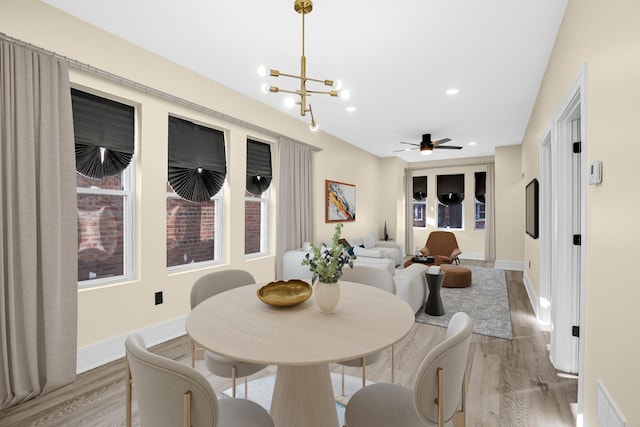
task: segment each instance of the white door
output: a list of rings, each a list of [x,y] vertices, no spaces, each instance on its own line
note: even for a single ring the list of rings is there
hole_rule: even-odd
[[[568,339],[570,348],[571,372],[577,373],[579,364],[579,345],[580,313],[580,289],[582,258],[582,252],[581,248],[583,240],[582,231],[582,197],[581,193],[582,185],[581,173],[582,169],[582,146],[580,129],[581,121],[580,117],[571,120],[571,137],[573,147],[572,166],[572,230],[573,240],[571,249],[571,291],[570,298],[572,299],[571,308],[571,335]]]
[[[552,232],[549,241],[552,253],[550,270],[551,320],[550,357],[556,369],[571,373],[579,373],[579,343],[580,315],[583,260],[583,248],[580,244],[585,241],[583,221],[583,205],[584,184],[581,178],[584,171],[581,152],[584,147],[581,140],[581,109],[580,94],[578,91],[560,112],[555,121],[556,130],[555,139],[551,144],[553,193],[552,198]]]

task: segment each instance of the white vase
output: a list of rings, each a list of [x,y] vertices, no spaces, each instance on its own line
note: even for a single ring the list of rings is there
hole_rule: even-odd
[[[335,283],[326,283],[318,281],[315,285],[314,293],[316,301],[322,313],[329,314],[333,312],[339,302],[340,294],[340,287],[339,282]]]

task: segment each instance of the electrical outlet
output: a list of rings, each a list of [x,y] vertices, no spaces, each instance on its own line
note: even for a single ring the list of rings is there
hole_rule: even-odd
[[[161,291],[159,291],[155,293],[155,305],[158,305],[163,303],[163,292]]]

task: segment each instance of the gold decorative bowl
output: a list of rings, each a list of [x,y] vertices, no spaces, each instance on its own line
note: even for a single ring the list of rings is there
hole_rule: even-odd
[[[286,281],[279,281],[271,282],[260,288],[257,292],[258,298],[263,302],[269,305],[281,307],[291,306],[299,304],[307,300],[312,294],[312,286],[305,281],[293,279]]]

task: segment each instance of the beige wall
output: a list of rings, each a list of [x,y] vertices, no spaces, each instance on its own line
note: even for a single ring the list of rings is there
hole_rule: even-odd
[[[640,230],[635,226],[640,202],[634,177],[640,155],[637,124],[640,117],[640,24],[640,2],[633,0],[618,0],[605,2],[598,0],[570,0],[523,142],[525,181],[538,176],[538,143],[547,124],[565,96],[583,64],[587,64],[586,112],[587,130],[587,162],[603,160],[603,181],[601,185],[588,187],[586,205],[586,292],[585,323],[581,332],[586,348],[583,371],[585,418],[587,425],[596,427],[596,380],[602,382],[626,418],[628,426],[640,425],[640,409],[635,388],[640,379],[636,364],[640,346],[635,328],[640,321],[638,274],[628,263],[634,263],[633,256],[617,258],[621,254],[633,252],[635,245],[640,239]],[[525,259],[537,259],[537,245],[525,245]]]
[[[436,189],[437,175],[458,174],[465,174],[465,198],[463,202],[463,230],[451,230],[455,234],[459,246],[463,252],[462,257],[466,254],[482,259],[484,254],[484,243],[485,235],[484,230],[474,230],[475,204],[474,193],[475,189],[474,172],[486,171],[486,164],[493,161],[493,157],[478,157],[457,160],[435,161],[412,163],[410,167],[413,176],[427,176],[427,228],[413,228],[413,248],[408,249],[413,253],[415,248],[423,247],[430,232],[437,229],[437,206]]]
[[[387,203],[377,204],[381,221],[379,225],[379,237],[383,236],[384,221],[386,221],[389,238],[404,246],[405,221],[404,191],[404,170],[407,165],[405,161],[395,157],[380,159],[379,166],[379,171],[380,181],[379,194],[375,196],[377,200],[385,200]]]
[[[332,234],[333,226],[324,222],[324,183],[327,178],[356,185],[358,220],[345,225],[345,234],[356,236],[371,232],[381,237],[383,224],[387,221],[390,237],[404,243],[404,182],[402,176],[407,163],[395,158],[380,159],[323,133],[310,133],[305,123],[270,109],[201,76],[187,71],[35,0],[3,0],[0,28],[8,35],[207,107],[320,147],[322,151],[315,155],[315,219],[316,239],[325,240]],[[165,203],[166,163],[166,118],[169,113],[188,117],[224,130],[228,141],[229,176],[225,187],[224,264],[220,268],[247,268],[260,280],[271,280],[274,271],[273,256],[246,261],[243,254],[243,239],[237,238],[243,231],[242,213],[244,173],[244,139],[249,136],[276,143],[271,137],[129,88],[72,68],[71,79],[74,85],[116,97],[139,106],[139,130],[136,163],[136,279],[128,283],[81,290],[79,294],[79,347],[84,346],[183,315],[188,311],[188,294],[192,281],[209,270],[204,269],[168,274],[165,267],[164,213]],[[466,251],[483,252],[483,232],[468,230],[457,235]],[[443,162],[442,174],[476,170],[472,167],[457,168],[453,162]],[[512,249],[518,243],[506,238],[498,240],[498,254],[504,244],[508,254],[519,254]],[[153,306],[153,292],[164,290],[165,304]],[[465,223],[472,224],[472,208],[466,208]],[[498,164],[496,168],[497,177],[512,171],[503,172]],[[426,233],[416,235],[416,241],[426,240]],[[491,161],[486,159],[472,159],[471,162]],[[358,168],[353,165],[353,158],[358,158]]]
[[[245,142],[247,136],[274,143],[278,142],[272,137],[133,89],[72,67],[70,75],[72,84],[124,100],[137,106],[139,125],[136,160],[135,279],[127,283],[79,290],[78,347],[83,347],[185,315],[189,309],[189,291],[194,280],[212,269],[237,268],[247,269],[260,281],[273,280],[275,270],[275,256],[246,260],[244,254],[244,224]],[[36,0],[3,0],[0,16],[0,29],[7,35],[206,107],[316,146],[322,150],[314,155],[315,179],[315,225],[317,238],[328,238],[332,233],[334,224],[324,224],[324,179],[331,179],[356,185],[357,222],[346,224],[344,231],[354,235],[381,232],[385,215],[393,216],[394,210],[380,211],[378,205],[395,206],[396,196],[393,191],[381,192],[380,159],[324,133],[310,133],[307,123],[269,108],[214,82],[127,43]],[[224,189],[224,260],[223,265],[169,274],[166,268],[166,251],[165,222],[167,167],[167,114],[183,116],[223,130],[226,134],[228,173]],[[164,291],[164,304],[154,306],[154,292]],[[356,157],[358,162],[355,168],[353,161]]]
[[[495,158],[496,180],[495,179],[496,199],[495,203],[496,211],[496,260],[507,262],[523,262],[524,258],[523,246],[524,236],[524,193],[525,183],[523,179],[521,156],[521,146],[496,147]]]

